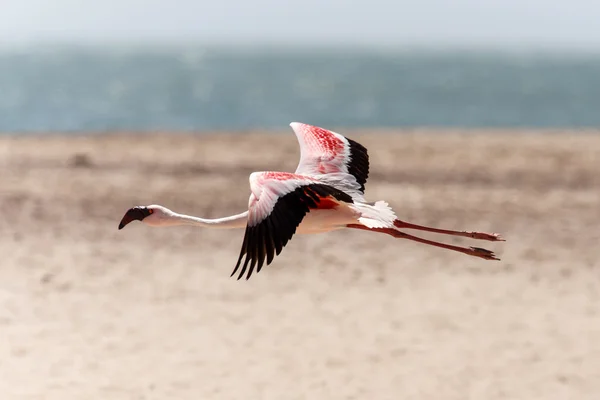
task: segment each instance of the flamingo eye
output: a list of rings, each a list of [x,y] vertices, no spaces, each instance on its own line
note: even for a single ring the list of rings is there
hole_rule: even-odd
[[[154,212],[154,210],[152,209],[147,209],[149,213],[149,214],[153,214]]]

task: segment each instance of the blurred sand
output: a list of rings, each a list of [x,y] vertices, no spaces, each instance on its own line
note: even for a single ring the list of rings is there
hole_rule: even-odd
[[[248,174],[255,170],[295,170],[299,152],[292,130],[279,136],[223,134],[205,136],[116,134],[84,137],[0,137],[0,254],[0,399],[82,399],[436,399],[524,399],[597,399],[600,394],[600,137],[597,132],[489,132],[429,131],[381,132],[371,135],[343,131],[369,148],[372,172],[366,188],[368,200],[388,199],[401,219],[440,227],[501,232],[509,241],[499,244],[431,235],[420,236],[496,250],[502,262],[486,261],[382,235],[353,231],[295,237],[273,264],[247,282],[230,279],[244,231],[213,231],[190,227],[154,229],[135,223],[118,232],[117,225],[127,207],[158,203],[184,213],[214,217],[240,212],[248,205]]]

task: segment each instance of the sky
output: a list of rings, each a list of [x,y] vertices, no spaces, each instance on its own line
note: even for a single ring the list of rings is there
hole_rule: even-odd
[[[60,42],[77,43],[199,42],[203,43],[328,45],[333,44],[377,46],[411,45],[442,46],[501,46],[579,48],[600,48],[600,1],[596,0],[360,0],[56,0],[0,0],[0,44]]]

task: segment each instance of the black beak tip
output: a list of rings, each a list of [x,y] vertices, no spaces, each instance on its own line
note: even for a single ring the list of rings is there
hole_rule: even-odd
[[[133,207],[126,212],[119,225],[118,228],[120,230],[133,221],[141,221],[152,213],[145,207]]]

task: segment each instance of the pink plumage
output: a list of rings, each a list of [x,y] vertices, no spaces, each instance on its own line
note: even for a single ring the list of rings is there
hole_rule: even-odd
[[[290,124],[298,139],[301,153],[296,173],[301,174],[321,176],[328,175],[338,175],[349,183],[354,181],[358,185],[356,189],[360,194],[364,193],[364,185],[368,177],[369,169],[369,161],[367,149],[358,143],[338,133],[322,128],[297,122]]]

